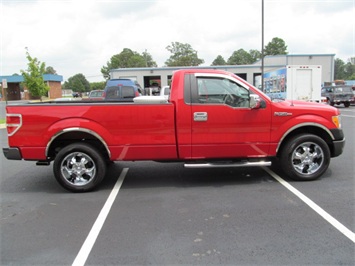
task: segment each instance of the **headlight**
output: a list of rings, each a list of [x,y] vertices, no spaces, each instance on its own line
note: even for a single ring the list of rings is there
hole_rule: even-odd
[[[337,128],[341,128],[341,117],[339,116],[333,116],[332,119],[333,123],[335,124]]]

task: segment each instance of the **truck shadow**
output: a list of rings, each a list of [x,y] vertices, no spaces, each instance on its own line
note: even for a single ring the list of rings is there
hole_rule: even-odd
[[[33,162],[21,162],[25,167],[21,169],[16,168],[16,161],[8,163],[13,167],[4,170],[4,175],[1,180],[0,193],[53,193],[64,193],[67,191],[60,186],[54,177],[52,167],[40,167],[36,166]]]
[[[129,168],[122,187],[125,189],[163,187],[216,187],[242,185],[248,185],[269,182],[275,182],[275,180],[271,177],[260,167],[223,168],[212,168],[190,169],[184,168],[182,163],[164,163],[150,162],[128,163],[123,163],[115,163],[110,166],[106,177],[98,190],[111,188],[117,180],[120,174],[124,168]]]
[[[220,168],[212,168],[190,169],[184,168],[183,163],[161,163],[145,161],[146,162],[120,162],[111,164],[108,168],[107,174],[104,180],[94,191],[100,191],[111,190],[117,181],[123,169],[127,168],[129,169],[124,181],[122,188],[125,189],[150,188],[169,187],[183,188],[194,187],[209,187],[242,186],[278,182],[260,167]],[[59,185],[55,179],[53,174],[52,167],[38,167],[29,162],[26,169],[10,173],[8,177],[1,180],[0,193],[16,193],[20,192],[61,194],[70,193]],[[271,170],[289,182],[301,182],[299,181],[292,181],[285,176],[277,165],[273,164]],[[334,174],[330,167],[320,179],[327,179],[335,176]]]

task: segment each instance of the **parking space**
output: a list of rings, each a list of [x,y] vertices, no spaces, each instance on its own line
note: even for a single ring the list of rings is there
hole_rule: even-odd
[[[177,164],[159,170],[158,166],[147,177],[147,171],[131,168],[124,185],[118,196],[93,249],[87,261],[88,265],[97,265],[103,260],[110,264],[150,264],[157,265],[180,264],[221,265],[232,264],[288,264],[292,261],[302,265],[310,262],[322,264],[336,264],[340,261],[351,264],[354,244],[294,195],[285,189],[260,168],[256,169],[208,170],[184,170]],[[147,178],[153,182],[149,184],[143,179]]]
[[[36,167],[33,162],[8,161],[1,155],[0,162],[1,171],[0,188],[1,197],[0,244],[1,265],[71,265],[75,261],[79,265],[207,265],[245,265],[306,265],[354,265],[355,242],[273,177],[274,173],[300,192],[348,230],[350,237],[355,233],[354,212],[354,161],[355,148],[354,137],[355,107],[349,108],[341,108],[343,125],[346,136],[346,146],[343,155],[332,160],[330,167],[321,179],[313,182],[294,182],[286,179],[275,166],[268,172],[261,168],[185,169],[180,163],[164,164],[152,162],[132,162],[116,163],[110,166],[108,175],[98,191],[89,193],[77,194],[65,192],[55,181],[51,167]],[[122,184],[111,199],[111,204],[106,213],[104,207],[117,183],[122,177],[122,171],[126,174]],[[84,248],[85,253],[79,253],[91,231],[98,234],[91,239],[91,249]],[[5,129],[0,129],[1,147],[6,145]],[[100,222],[103,227],[93,228],[101,214]]]

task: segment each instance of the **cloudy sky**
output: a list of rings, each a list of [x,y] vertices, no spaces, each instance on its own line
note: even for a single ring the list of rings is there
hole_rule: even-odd
[[[82,72],[90,82],[103,80],[100,70],[112,56],[119,53],[125,48],[141,53],[147,50],[161,68],[171,54],[165,48],[174,41],[190,44],[198,53],[198,57],[205,60],[204,65],[210,65],[219,54],[227,60],[234,51],[241,49],[247,50],[254,49],[261,50],[261,0],[101,0],[0,0],[0,75],[11,75],[27,68],[26,46],[32,56],[52,67],[65,79]],[[355,0],[264,0],[264,38],[265,46],[274,37],[282,38],[288,47],[289,54],[332,54],[346,62],[351,57],[355,56]]]

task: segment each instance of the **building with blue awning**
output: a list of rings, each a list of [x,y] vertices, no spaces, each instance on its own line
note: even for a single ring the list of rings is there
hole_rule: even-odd
[[[1,96],[1,100],[5,100],[5,92],[6,94],[6,99],[10,101],[13,100],[19,100],[23,99],[28,100],[32,98],[27,88],[25,87],[22,88],[21,83],[24,82],[24,77],[21,75],[13,75],[11,76],[0,76],[0,81],[5,81],[7,85],[6,89],[2,87],[1,92],[0,90]],[[44,74],[43,77],[44,80],[50,88],[48,93],[48,97],[52,99],[61,98],[62,96],[62,88],[61,83],[63,80],[63,76],[54,74]]]

